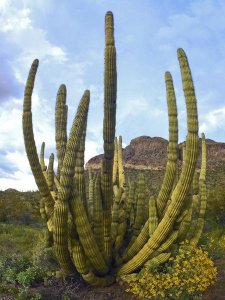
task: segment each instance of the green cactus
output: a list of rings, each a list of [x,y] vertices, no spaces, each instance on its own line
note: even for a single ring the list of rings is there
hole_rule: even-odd
[[[198,154],[198,122],[196,102],[192,78],[187,59],[183,50],[178,48],[178,54],[187,109],[188,134],[186,139],[181,174],[177,181],[178,173],[177,169],[178,137],[177,112],[175,96],[171,74],[167,71],[165,75],[169,121],[169,134],[168,157],[164,179],[159,193],[156,199],[152,197],[148,199],[145,194],[144,175],[140,175],[136,203],[135,196],[135,185],[132,180],[127,188],[125,177],[122,156],[122,137],[115,139],[117,78],[116,67],[116,52],[114,38],[114,25],[112,12],[107,12],[105,20],[105,35],[106,39],[105,56],[104,87],[104,112],[103,129],[104,151],[101,172],[94,178],[91,168],[89,171],[89,187],[85,186],[84,167],[84,156],[87,119],[90,97],[90,92],[86,89],[81,100],[68,139],[67,135],[67,120],[66,89],[65,85],[61,85],[57,94],[55,116],[56,138],[56,149],[58,162],[57,173],[53,170],[54,154],[50,156],[48,167],[45,165],[44,156],[45,143],[42,144],[39,162],[33,132],[31,105],[31,98],[38,64],[38,60],[34,61],[28,76],[24,95],[23,118],[23,127],[25,146],[29,162],[37,185],[41,195],[40,212],[42,217],[47,223],[49,234],[53,236],[54,250],[63,273],[68,274],[78,272],[88,284],[99,286],[106,286],[115,281],[116,277],[125,276],[143,267],[148,268],[165,262],[173,252],[173,248],[179,247],[179,242],[183,241],[187,234],[187,230],[192,219],[194,207],[194,199],[190,193],[192,183],[195,196],[198,192],[196,185],[197,179],[193,180]],[[199,182],[200,211],[196,225],[196,232],[190,241],[196,245],[202,232],[206,202],[205,170],[206,160],[204,136],[202,142],[202,164]]]

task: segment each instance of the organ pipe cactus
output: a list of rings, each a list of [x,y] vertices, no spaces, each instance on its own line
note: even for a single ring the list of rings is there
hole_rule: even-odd
[[[107,12],[105,19],[105,44],[104,97],[104,111],[103,130],[104,152],[101,171],[95,178],[89,169],[89,186],[85,188],[84,165],[84,156],[87,119],[90,97],[90,92],[86,90],[81,99],[72,126],[69,136],[67,138],[67,119],[68,109],[66,103],[66,85],[61,85],[57,94],[55,118],[56,136],[56,148],[58,163],[56,175],[53,168],[54,154],[50,156],[48,167],[44,163],[44,142],[41,149],[40,160],[38,156],[33,133],[31,106],[31,100],[35,77],[38,66],[38,60],[34,60],[29,73],[24,94],[23,117],[23,128],[26,153],[37,185],[41,195],[41,215],[47,222],[48,230],[53,234],[54,250],[61,268],[65,274],[80,273],[84,280],[93,285],[103,286],[111,284],[118,276],[123,276],[143,267],[147,267],[167,261],[171,254],[171,246],[182,240],[185,225],[191,217],[188,211],[189,196],[197,161],[198,151],[198,123],[197,106],[191,73],[186,55],[182,49],[178,49],[178,54],[186,103],[188,132],[186,140],[186,149],[180,177],[176,183],[177,167],[178,133],[176,100],[171,73],[165,72],[169,121],[169,134],[168,157],[164,179],[158,197],[152,197],[148,200],[143,192],[143,188],[139,188],[139,202],[143,204],[141,210],[138,202],[135,206],[134,183],[126,184],[122,159],[122,138],[115,140],[117,79],[113,16],[111,12]],[[193,238],[196,244],[202,229],[205,191],[205,172],[203,167],[200,176],[200,191],[202,199],[201,210],[199,216],[197,235]],[[141,174],[139,186],[143,186],[144,179]],[[142,216],[144,208],[148,208],[146,215]],[[138,230],[132,235],[133,226]]]

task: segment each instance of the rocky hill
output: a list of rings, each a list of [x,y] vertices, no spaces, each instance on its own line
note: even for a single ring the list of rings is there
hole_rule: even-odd
[[[137,169],[142,170],[164,170],[166,165],[167,159],[167,152],[168,140],[158,137],[141,136],[134,139],[132,139],[129,145],[123,149],[123,160],[125,168]],[[218,168],[222,169],[223,167],[225,170],[225,143],[219,143],[209,139],[206,140],[207,148],[207,166],[208,170],[214,170]],[[86,167],[90,166],[94,169],[100,168],[103,155],[102,154],[92,158],[87,162]],[[181,166],[182,160],[182,142],[179,145],[179,163]],[[201,150],[199,153],[199,159],[198,163],[198,167],[200,167],[201,157]],[[201,141],[199,144],[199,150],[200,150],[201,146]]]

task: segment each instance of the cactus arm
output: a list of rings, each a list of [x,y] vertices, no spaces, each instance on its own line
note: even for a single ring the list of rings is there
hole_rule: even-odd
[[[85,208],[85,209],[87,213],[87,203],[85,186],[84,167],[84,161],[85,143],[86,131],[87,125],[87,121],[84,126],[83,132],[81,137],[80,144],[78,150],[76,154],[75,168],[74,181],[74,188],[80,196]]]
[[[193,245],[197,245],[201,236],[204,225],[204,220],[206,208],[207,199],[206,186],[205,182],[206,178],[206,146],[205,137],[203,133],[202,135],[202,156],[201,169],[199,178],[200,198],[200,209],[198,218],[195,233],[194,231],[194,235],[190,241]]]
[[[104,155],[102,167],[101,178],[101,186],[103,198],[103,212],[104,234],[104,251],[106,260],[110,263],[112,254],[111,235],[111,218],[112,192],[112,176],[113,168],[114,146],[115,133],[116,111],[116,103],[117,83],[116,60],[116,51],[114,39],[114,27],[113,16],[111,12],[107,12],[105,20],[105,37],[106,42],[105,53],[104,85],[104,112],[103,129],[104,151]]]
[[[116,185],[117,183],[117,179],[118,163],[118,146],[117,139],[115,136],[114,145],[114,153],[113,168],[113,185]]]
[[[146,271],[150,271],[155,268],[156,268],[167,261],[168,261],[169,257],[170,259],[171,253],[162,253],[160,254],[159,254],[153,258],[149,260],[145,263],[144,267],[141,271],[140,273],[142,273]]]
[[[157,205],[158,212],[160,217],[162,217],[168,200],[172,191],[173,185],[176,176],[177,166],[176,168],[177,163],[178,151],[178,130],[177,111],[176,100],[172,77],[170,73],[166,71],[165,77],[167,96],[167,101],[169,121],[169,136],[168,155],[168,159],[165,173],[162,185],[158,196],[156,201]]]
[[[66,96],[67,90],[66,92],[66,87],[63,83],[59,88],[56,99],[55,118],[55,134],[56,146],[58,162],[57,175],[58,178],[60,178],[60,173],[65,154],[66,149],[67,137],[67,133],[66,129],[67,125],[67,113]]]
[[[86,274],[89,272],[89,268],[87,264],[87,258],[84,252],[84,250],[79,240],[74,238],[72,238],[71,241],[72,259],[77,271],[81,274]]]
[[[133,238],[125,251],[122,258],[124,262],[127,262],[139,252],[147,242],[149,238],[149,221],[146,221],[145,225],[144,225],[139,234],[136,238],[133,236]]]
[[[46,171],[47,170],[47,166],[45,164],[44,157],[45,143],[46,142],[43,142],[41,147],[40,156],[40,166],[41,164],[42,171]]]
[[[88,211],[88,216],[90,224],[94,223],[93,222],[93,215],[94,199],[94,180],[91,166],[88,170],[89,177],[88,194],[88,207],[87,205]]]
[[[125,177],[123,164],[122,153],[122,138],[123,137],[119,136],[118,144],[117,148],[118,152],[118,165],[119,181],[119,187],[125,188]]]
[[[144,175],[141,173],[140,173],[138,178],[137,201],[137,206],[136,213],[135,222],[133,226],[133,235],[136,236],[139,234],[141,229],[144,222],[144,218],[145,200],[145,196],[146,198],[145,191],[145,182]]]
[[[103,215],[102,202],[100,186],[100,178],[99,174],[98,174],[95,181],[95,187],[94,192],[95,190],[94,197],[93,216],[93,230],[95,238],[96,241],[98,246],[101,253],[104,254],[104,246],[103,227]]]
[[[109,269],[108,268],[101,253],[96,241],[94,237],[94,235],[92,231],[82,202],[79,195],[74,195],[75,199],[72,203],[72,213],[75,223],[76,227],[79,237],[79,239],[83,247],[84,251],[95,271],[103,275],[107,273]]]
[[[73,265],[68,248],[68,214],[69,210],[68,205],[68,198],[71,192],[71,188],[73,183],[73,178],[75,169],[75,165],[76,153],[78,149],[80,140],[87,117],[90,98],[90,94],[88,90],[86,90],[81,100],[74,120],[72,126],[68,142],[67,143],[66,152],[61,171],[60,182],[60,187],[58,190],[57,201],[55,205],[54,212],[54,226],[53,235],[55,247],[55,252],[58,259],[60,265],[65,272],[69,273],[74,271]]]
[[[178,242],[180,242],[184,241],[187,235],[188,230],[190,227],[191,222],[192,218],[192,206],[191,204],[189,208],[186,212],[185,210],[186,214],[180,224],[178,234]]]
[[[85,281],[93,286],[98,286],[103,287],[111,285],[115,280],[115,278],[111,275],[107,275],[103,277],[96,276],[91,270],[88,274],[82,274],[82,276]]]
[[[128,274],[139,267],[140,267],[148,260],[150,256],[160,245],[160,244],[170,232],[176,219],[179,215],[192,182],[193,177],[197,161],[198,151],[198,121],[196,100],[192,78],[186,55],[182,49],[178,49],[178,57],[180,65],[184,92],[186,102],[188,133],[186,141],[186,158],[183,165],[181,175],[177,185],[171,196],[171,202],[163,218],[155,231],[143,248],[139,252],[137,255],[132,258],[129,262],[122,266],[118,272],[118,275]]]
[[[47,216],[49,219],[53,214],[54,201],[50,192],[45,178],[42,172],[42,167],[39,161],[33,131],[32,118],[31,105],[31,101],[34,84],[36,74],[38,66],[38,60],[36,59],[32,64],[28,77],[25,88],[24,96],[23,111],[23,132],[26,152],[34,178],[40,192],[41,197],[45,199],[45,203]]]
[[[149,200],[149,236],[151,236],[154,232],[158,225],[158,216],[157,212],[156,203],[154,196],[151,196]]]
[[[54,177],[54,168],[53,170],[54,162],[54,155],[53,153],[50,155],[48,168],[47,175],[47,180],[50,192],[51,191],[53,191]]]

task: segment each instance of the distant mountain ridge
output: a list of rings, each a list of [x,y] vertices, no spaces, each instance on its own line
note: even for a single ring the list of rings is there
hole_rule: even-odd
[[[123,160],[125,168],[153,170],[164,170],[166,165],[167,159],[167,152],[168,140],[158,137],[141,136],[131,140],[130,144],[123,149]],[[225,168],[225,143],[217,142],[210,139],[206,139],[207,151],[207,169],[213,169],[223,167]],[[101,166],[101,162],[103,157],[103,153],[90,159],[86,164],[86,168],[90,166],[94,169],[99,169]],[[178,161],[180,165],[182,162],[182,143],[180,143],[179,146]],[[198,167],[200,167],[201,157],[201,150],[199,152]],[[200,150],[201,146],[201,140],[199,144],[199,151]]]

